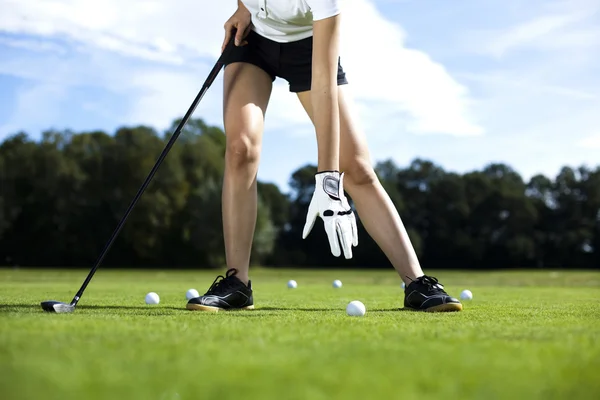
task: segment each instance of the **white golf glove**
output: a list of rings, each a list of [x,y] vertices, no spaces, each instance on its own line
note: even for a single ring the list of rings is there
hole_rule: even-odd
[[[318,172],[315,176],[316,182],[315,189],[308,210],[307,217],[303,232],[303,240],[307,237],[313,227],[317,217],[320,216],[324,222],[324,227],[329,240],[332,254],[337,257],[341,255],[340,242],[346,259],[352,258],[352,246],[358,246],[358,238],[356,220],[355,216],[344,193],[343,184],[343,180],[344,174],[337,171]]]

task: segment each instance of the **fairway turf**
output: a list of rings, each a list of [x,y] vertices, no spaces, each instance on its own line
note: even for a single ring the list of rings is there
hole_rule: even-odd
[[[192,312],[185,309],[187,288],[195,288],[203,294],[218,274],[214,271],[128,271],[100,270],[89,285],[74,314],[45,314],[38,304],[44,300],[70,301],[88,271],[0,270],[0,399],[147,399],[451,399],[600,399],[600,274],[592,272],[497,272],[481,273],[427,272],[439,278],[450,294],[458,296],[462,289],[471,289],[475,299],[464,302],[463,313],[426,313],[399,311],[404,297],[395,271],[252,270],[256,310],[221,313]],[[344,307],[352,300],[361,300],[368,308],[365,317],[347,317]],[[150,290],[159,293],[160,305],[147,306],[143,298]],[[287,289],[287,280],[296,279],[299,288]],[[341,279],[344,287],[334,290],[332,280]]]

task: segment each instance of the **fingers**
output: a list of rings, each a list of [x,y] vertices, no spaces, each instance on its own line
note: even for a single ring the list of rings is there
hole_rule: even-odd
[[[222,45],[221,52],[222,53],[223,53],[225,49],[227,44],[228,44],[232,34],[232,32],[231,32],[233,27],[231,24],[227,23],[225,25],[225,37]]]
[[[240,25],[239,22],[235,21],[233,22],[227,21],[224,26],[225,32],[225,37],[222,45],[221,52],[223,52],[234,34],[235,34],[234,41],[234,45],[238,46],[247,44],[247,42],[241,40],[246,36],[244,30],[238,29]],[[245,28],[249,30],[249,26]]]
[[[244,30],[243,34],[243,38],[247,37],[251,30],[251,24],[248,24]],[[243,44],[247,44],[247,41],[244,41]]]
[[[341,253],[338,237],[338,233],[339,229],[337,221],[332,219],[325,222],[324,226],[325,226],[326,233],[328,237],[331,250],[332,254],[336,257],[339,257]]]
[[[353,212],[350,216],[351,225],[352,233],[352,243],[354,247],[357,247],[358,245],[358,236],[356,218]]]
[[[235,38],[235,44],[236,46],[240,46],[243,44],[245,44],[245,42],[242,42],[245,36],[245,30],[248,28],[243,29],[239,29],[239,25],[238,27]]]
[[[302,239],[303,238],[304,240],[308,235],[312,229],[315,223],[316,219],[318,215],[318,211],[314,205],[315,204],[311,202],[309,206],[309,211],[308,209],[307,217],[303,231]]]
[[[316,220],[316,215],[313,214],[311,218],[311,215],[307,215],[307,219],[303,230],[302,238],[304,239],[308,236],[312,229]]]
[[[351,246],[352,240],[352,229],[348,221],[341,221],[337,220],[336,225],[337,231],[341,242],[344,255],[345,259],[352,259],[352,250]]]
[[[224,26],[225,31],[225,35],[224,40],[222,44],[221,52],[223,52],[231,39],[232,36],[235,32],[234,43],[235,46],[243,46],[248,43],[245,39],[250,30],[250,24],[243,26],[238,23],[240,22],[228,22]]]

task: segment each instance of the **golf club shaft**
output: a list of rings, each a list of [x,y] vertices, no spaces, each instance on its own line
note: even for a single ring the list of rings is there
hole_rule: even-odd
[[[155,164],[130,204],[104,248],[79,290],[74,297],[70,304],[75,307],[93,276],[105,257],[119,233],[123,227],[129,215],[147,187],[161,164],[176,141],[185,125],[208,89],[212,84],[222,67],[224,62],[225,56],[231,48],[235,35],[234,31],[229,42],[208,76],[201,89],[183,118],[178,125],[175,131],[157,160]]]

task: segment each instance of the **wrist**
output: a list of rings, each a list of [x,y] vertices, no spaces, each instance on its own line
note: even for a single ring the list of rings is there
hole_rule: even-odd
[[[342,185],[343,179],[343,175],[339,171],[335,170],[323,170],[325,171],[320,171],[315,174],[315,181],[316,187],[321,189],[332,198],[339,200],[343,191]]]

